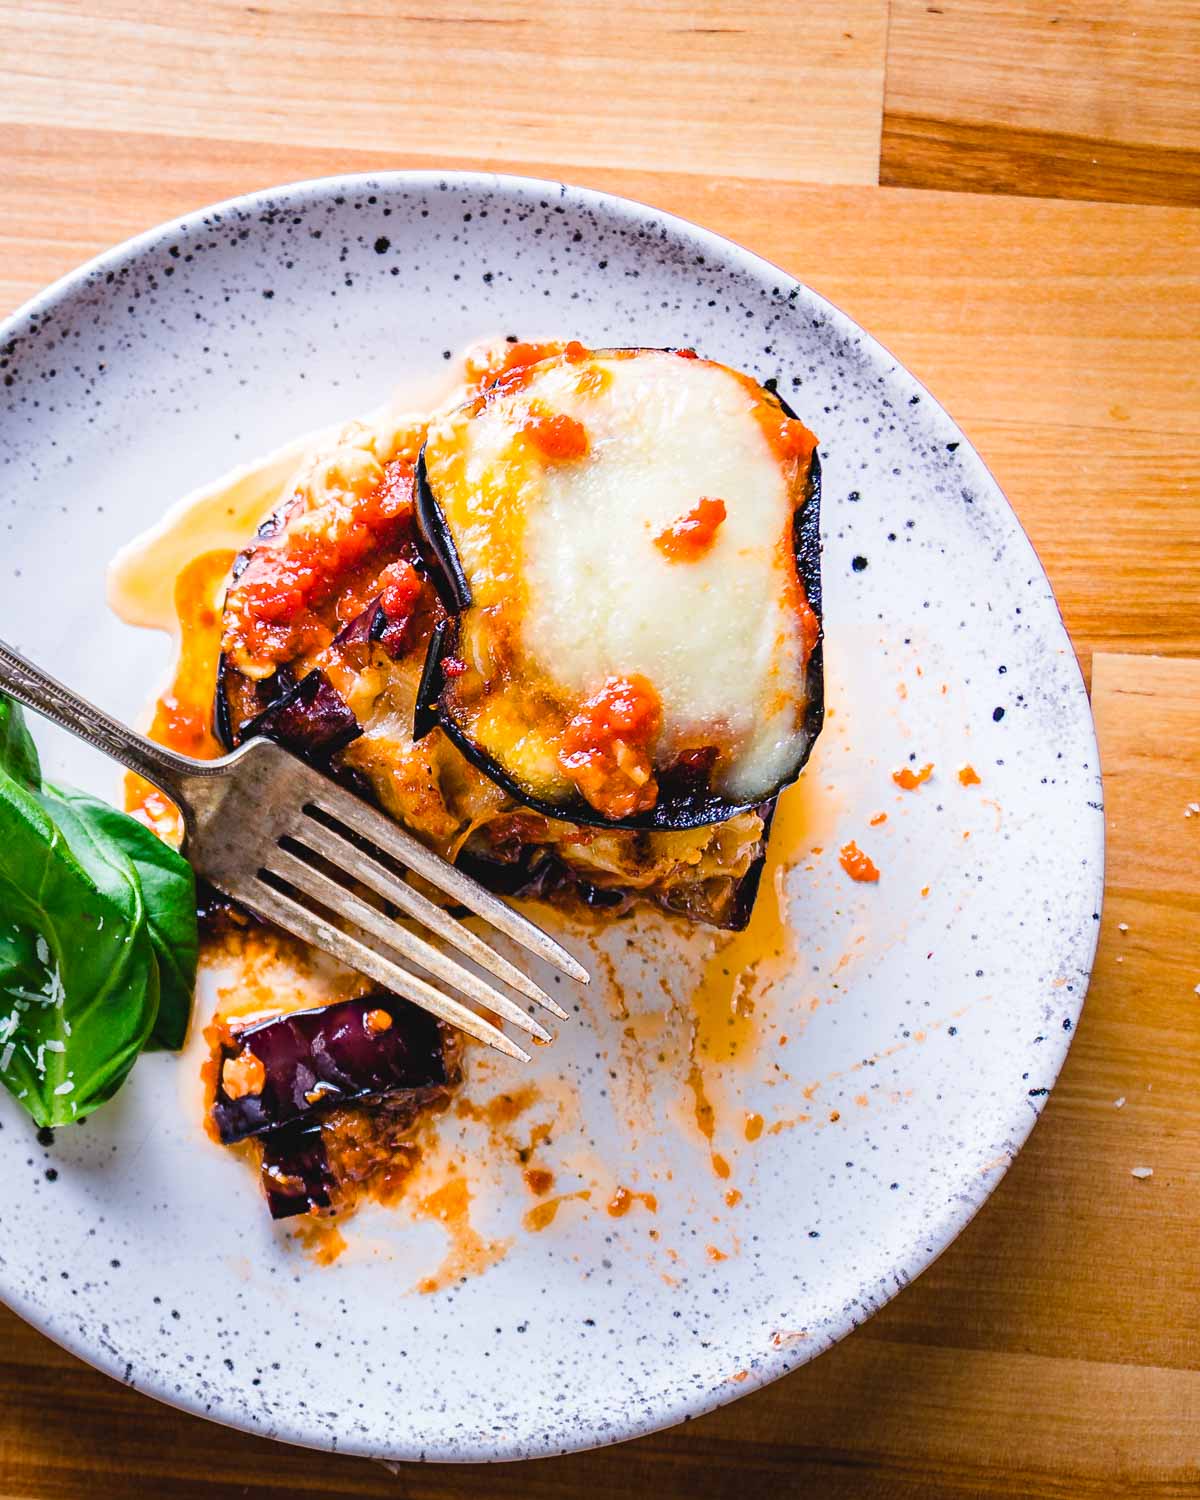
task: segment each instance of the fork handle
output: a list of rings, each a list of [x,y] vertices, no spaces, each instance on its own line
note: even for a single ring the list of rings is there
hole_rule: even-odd
[[[25,706],[41,714],[139,774],[177,801],[185,780],[211,767],[165,748],[140,735],[49,676],[0,639],[0,689]]]

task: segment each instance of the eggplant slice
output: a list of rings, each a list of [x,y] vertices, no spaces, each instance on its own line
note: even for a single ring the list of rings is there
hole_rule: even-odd
[[[333,1105],[446,1084],[446,1072],[441,1031],[436,1020],[426,1012],[393,995],[378,993],[316,1009],[293,1012],[246,1027],[234,1034],[232,1045],[224,1047],[212,1116],[223,1144],[317,1119]]]
[[[605,828],[684,830],[720,822],[772,800],[802,770],[823,722],[820,550],[820,468],[814,440],[778,394],[723,366],[658,350],[619,350],[550,359],[432,426],[417,463],[417,519],[432,577],[448,616],[431,635],[414,720],[414,739],[439,726],[468,760],[521,804],[556,819]],[[747,672],[724,671],[727,684],[752,680],[760,701],[738,702],[689,724],[687,693],[676,692],[655,749],[646,751],[638,775],[652,774],[651,805],[614,808],[584,794],[556,750],[573,711],[588,702],[582,680],[607,646],[590,646],[613,615],[580,613],[570,669],[560,678],[542,662],[547,620],[565,641],[572,630],[562,611],[593,582],[614,572],[613,558],[630,559],[632,585],[623,576],[606,596],[618,612],[640,611],[645,624],[631,628],[638,647],[687,683],[707,685],[713,660],[746,658]],[[725,490],[730,518],[700,561],[666,561],[653,531],[716,485]],[[624,501],[633,469],[629,451],[616,451],[632,413],[664,434],[674,454],[631,502]],[[604,556],[572,559],[571,518],[608,548]],[[529,645],[522,639],[530,592],[548,581],[558,594],[528,625]],[[550,556],[524,556],[522,538],[532,527],[550,539]],[[728,418],[729,454],[700,430],[720,417]],[[612,530],[596,532],[596,495],[616,508]],[[628,667],[617,649],[600,674],[623,684]],[[578,564],[574,576],[556,582],[554,565],[565,557]],[[748,454],[741,490],[730,455]],[[779,594],[759,610],[745,605],[765,596],[764,583]],[[656,595],[688,602],[674,613],[661,608]],[[590,458],[588,419],[599,433],[595,462]],[[700,633],[705,641],[688,662],[689,636]],[[668,413],[646,413],[659,391]],[[620,626],[613,637],[628,649],[631,631]],[[627,679],[658,687],[650,673]],[[780,523],[778,548],[765,527]],[[629,445],[645,461],[636,432]],[[537,522],[539,501],[551,519]],[[606,390],[618,397],[606,411]],[[737,713],[737,734],[725,727]]]

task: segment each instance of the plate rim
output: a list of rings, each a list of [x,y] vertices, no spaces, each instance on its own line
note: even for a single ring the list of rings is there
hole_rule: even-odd
[[[1092,824],[1094,844],[1087,846],[1094,913],[1069,1013],[1070,1030],[1056,1029],[1048,1050],[1047,1093],[1009,1122],[1013,1148],[976,1198],[953,1192],[939,1215],[931,1215],[906,1259],[888,1268],[889,1283],[865,1312],[845,1310],[803,1348],[774,1350],[762,1356],[739,1384],[663,1397],[653,1417],[624,1413],[618,1427],[579,1429],[579,1440],[540,1447],[529,1441],[519,1451],[476,1439],[449,1452],[430,1451],[428,1444],[390,1445],[359,1440],[333,1446],[291,1414],[286,1424],[260,1425],[236,1412],[206,1409],[202,1400],[133,1381],[122,1358],[87,1340],[49,1308],[35,1306],[5,1284],[0,1261],[0,1300],[22,1320],[96,1370],[164,1404],[230,1429],[294,1446],[398,1462],[493,1463],[586,1452],[649,1435],[714,1411],[802,1368],[851,1333],[932,1265],[955,1241],[992,1196],[1023,1148],[1056,1085],[1076,1032],[1093,974],[1105,894],[1106,824],[1103,815]],[[1102,772],[1093,711],[1079,659],[1045,567],[1019,515],[976,446],[929,388],[883,343],[838,306],[793,273],[713,229],[639,199],[554,179],[486,170],[421,168],[332,174],[256,189],[187,211],[108,247],[49,283],[0,321],[0,346],[28,336],[62,301],[86,288],[98,274],[115,271],[208,218],[260,210],[278,200],[318,200],[336,190],[345,193],[380,187],[485,190],[565,198],[626,219],[649,216],[675,233],[713,247],[755,276],[770,272],[796,288],[845,335],[852,335],[869,354],[890,363],[970,452],[1007,509],[1052,602],[1071,654],[1070,695],[1084,708],[1097,789],[1102,793]]]

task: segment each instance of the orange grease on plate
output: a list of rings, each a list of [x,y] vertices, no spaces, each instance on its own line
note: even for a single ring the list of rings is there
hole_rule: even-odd
[[[590,1190],[584,1189],[549,1199],[536,1205],[524,1214],[521,1225],[529,1232],[541,1232],[553,1223],[562,1204],[574,1200],[589,1201],[591,1196]]]
[[[703,1072],[699,1065],[693,1060],[687,1076],[687,1086],[692,1090],[696,1123],[702,1136],[711,1143],[714,1134],[715,1124],[714,1110],[706,1092]]]
[[[455,1111],[459,1116],[482,1121],[494,1128],[510,1124],[541,1098],[537,1085],[527,1084],[517,1089],[501,1093],[481,1105],[463,1097],[456,1102]]]
[[[870,818],[870,827],[878,826],[886,822],[888,816],[886,812],[881,812]]]
[[[753,1007],[772,985],[793,971],[797,958],[795,937],[788,920],[782,878],[812,831],[811,784],[806,777],[780,795],[774,817],[759,894],[749,924],[743,931],[721,938],[708,961],[691,1003],[696,1025],[694,1060],[702,1066],[708,1063],[724,1064],[749,1059],[758,1040]]]
[[[732,1208],[742,1201],[742,1193],[737,1189],[729,1189],[724,1196],[726,1206]]]
[[[636,1201],[640,1201],[650,1213],[656,1213],[658,1206],[657,1198],[651,1193],[633,1191],[623,1186],[618,1186],[606,1208],[608,1215],[615,1218],[624,1217]]]
[[[347,1242],[336,1224],[318,1217],[306,1216],[296,1221],[291,1228],[295,1239],[317,1265],[330,1266],[348,1247]]]
[[[469,1213],[472,1196],[467,1178],[453,1174],[443,1185],[419,1200],[414,1209],[414,1216],[435,1220],[445,1229],[449,1239],[448,1251],[437,1271],[417,1283],[417,1290],[425,1294],[437,1292],[471,1275],[479,1274],[503,1258],[508,1246],[506,1242],[485,1240],[471,1223]]]
[[[746,1114],[744,1125],[744,1136],[747,1141],[755,1141],[762,1135],[764,1122],[761,1114],[751,1112]]]
[[[981,784],[981,779],[971,764],[966,764],[958,770],[958,780],[962,786],[977,785]]]
[[[212,731],[212,698],[220,646],[220,594],[236,554],[226,549],[202,553],[182,569],[175,584],[174,599],[180,634],[179,654],[170,685],[157,701],[147,734],[151,739],[198,759],[214,759],[224,752]],[[172,844],[182,840],[182,822],[173,804],[148,782],[131,772],[125,778],[125,807]]]
[[[709,1260],[715,1262],[719,1262],[728,1259],[728,1254],[722,1251],[714,1245],[706,1245],[706,1254]]]

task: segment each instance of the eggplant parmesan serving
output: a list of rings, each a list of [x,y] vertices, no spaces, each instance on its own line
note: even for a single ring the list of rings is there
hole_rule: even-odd
[[[162,700],[155,730],[192,754],[217,754],[260,734],[273,738],[372,802],[489,888],[610,921],[641,901],[706,926],[739,931],[750,921],[777,794],[800,773],[823,722],[817,441],[772,388],[690,351],[504,342],[467,355],[465,383],[433,414],[379,413],[325,436],[290,475],[264,485],[251,545],[194,562],[210,603],[197,631],[212,647],[182,646],[197,683]],[[419,1008],[346,975],[322,1003],[286,1008],[265,987],[222,1008],[206,1030],[209,1134],[255,1156],[273,1217],[348,1211],[364,1193],[388,1197],[413,1167],[423,1122],[448,1105],[462,1077],[460,1040]],[[217,900],[201,927],[254,932],[253,921]]]
[[[445,412],[384,427],[350,424],[331,449],[312,458],[235,565],[225,600],[215,722],[226,747],[266,733],[343,778],[492,890],[618,915],[639,899],[714,927],[744,927],[754,900],[774,796],[800,772],[823,720],[816,440],[777,395],[741,373],[683,350],[587,350],[574,344],[502,344],[469,360],[466,400]]]

